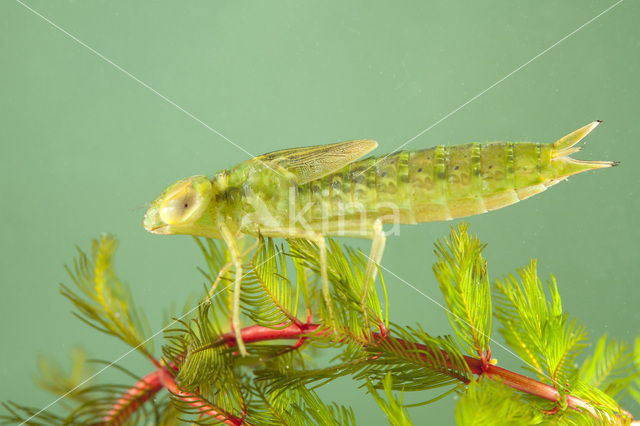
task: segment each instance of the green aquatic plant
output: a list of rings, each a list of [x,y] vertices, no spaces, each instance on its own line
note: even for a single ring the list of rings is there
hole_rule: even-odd
[[[630,424],[634,418],[620,406],[628,397],[640,402],[640,338],[632,345],[603,336],[579,366],[577,359],[586,352],[588,340],[585,328],[563,311],[558,287],[553,277],[545,285],[537,275],[535,260],[512,276],[490,283],[483,253],[484,245],[462,224],[434,245],[438,259],[432,268],[446,302],[453,334],[445,336],[430,335],[421,325],[409,326],[391,323],[382,273],[382,294],[373,290],[361,304],[368,257],[329,239],[326,264],[333,308],[326,306],[320,279],[322,264],[318,246],[309,240],[288,240],[288,249],[262,238],[243,268],[241,310],[246,324],[240,331],[249,356],[240,356],[230,319],[233,307],[234,270],[221,270],[228,262],[231,254],[216,240],[197,238],[207,266],[201,270],[211,286],[222,275],[217,291],[210,299],[207,288],[201,301],[185,308],[164,331],[161,357],[153,352],[151,328],[126,287],[113,271],[116,240],[106,234],[93,242],[91,256],[80,251],[69,271],[74,286],[61,286],[61,293],[74,304],[75,316],[96,329],[119,339],[151,361],[152,372],[132,373],[116,363],[107,363],[102,369],[114,366],[126,376],[125,384],[85,383],[96,369],[82,351],[74,350],[70,375],[54,362],[41,360],[39,385],[62,397],[62,410],[40,410],[11,402],[4,403],[5,412],[0,417],[7,425],[19,422],[35,425],[68,424],[215,424],[246,425],[353,424],[356,416],[350,407],[323,400],[316,390],[339,378],[350,377],[370,393],[392,425],[411,425],[410,409],[457,393],[456,420],[460,425],[503,424]],[[524,362],[524,374],[497,366],[491,355],[492,319],[496,319],[505,342]],[[404,404],[403,395],[439,388],[440,395],[417,404]],[[317,360],[324,351],[333,357],[321,366]]]

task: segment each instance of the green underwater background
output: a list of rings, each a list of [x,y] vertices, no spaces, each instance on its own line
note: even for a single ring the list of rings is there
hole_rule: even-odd
[[[598,118],[604,123],[587,137],[580,159],[621,161],[620,167],[577,175],[544,193],[510,207],[470,218],[470,231],[489,245],[485,251],[491,278],[499,278],[537,257],[540,277],[556,276],[565,309],[585,325],[593,342],[604,333],[631,343],[640,332],[640,214],[640,4],[636,1],[496,1],[492,2],[388,1],[171,2],[5,0],[0,5],[0,191],[2,195],[0,253],[0,399],[43,407],[55,399],[34,384],[38,355],[52,355],[66,366],[72,346],[81,344],[94,359],[114,360],[130,348],[85,326],[70,313],[70,304],[59,293],[57,284],[70,282],[63,268],[76,253],[74,245],[89,251],[91,239],[103,232],[114,233],[121,243],[116,258],[117,274],[130,284],[136,303],[147,312],[152,330],[160,330],[169,306],[179,307],[202,288],[202,256],[190,236],[152,236],[141,227],[146,205],[171,183],[189,175],[214,173],[256,155],[273,150],[365,138],[378,140],[377,155],[390,152],[418,134],[404,149],[487,141],[552,141]],[[438,302],[443,299],[431,270],[434,240],[445,235],[456,221],[402,226],[399,236],[389,236],[382,264]],[[444,310],[390,274],[384,274],[390,297],[390,318],[398,324],[419,325],[434,335],[452,332]],[[339,380],[320,395],[354,408],[359,424],[388,424],[377,404],[350,380]],[[453,424],[455,398],[449,397],[434,404],[409,410],[414,423]],[[150,364],[136,353],[121,362],[140,376],[152,370]],[[517,368],[523,363],[494,344],[493,355],[502,367]],[[639,418],[640,407],[629,400],[623,406]],[[121,376],[109,370],[100,379],[123,382]],[[404,394],[407,402],[423,400],[425,395]],[[368,241],[348,240],[353,245],[368,249]]]

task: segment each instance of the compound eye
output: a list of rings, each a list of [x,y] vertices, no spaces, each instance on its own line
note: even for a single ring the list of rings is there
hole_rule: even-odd
[[[202,204],[203,200],[199,193],[193,187],[190,181],[186,181],[184,185],[181,185],[169,194],[162,203],[159,210],[160,217],[163,222],[170,225],[181,223],[187,221]]]

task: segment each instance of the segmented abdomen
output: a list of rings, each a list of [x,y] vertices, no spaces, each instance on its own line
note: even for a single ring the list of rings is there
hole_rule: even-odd
[[[544,183],[552,172],[549,168],[551,149],[549,145],[536,143],[507,143],[471,144],[449,147],[439,146],[433,149],[414,152],[410,159],[409,179],[412,192],[412,208],[416,222],[443,220],[474,215],[509,205],[547,189]]]
[[[370,158],[354,162],[339,172],[302,186],[299,192],[301,207],[306,202],[310,202],[306,217],[311,221],[340,219],[356,223],[364,213],[369,218],[380,217],[386,222],[412,223],[445,220],[477,214],[509,205],[547,189],[545,184],[555,178],[550,166],[552,148],[550,144],[497,142],[484,144],[476,143],[449,147],[439,146],[425,150],[396,152],[383,159]]]

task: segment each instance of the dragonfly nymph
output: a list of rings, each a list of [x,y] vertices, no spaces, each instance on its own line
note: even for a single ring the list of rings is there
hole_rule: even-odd
[[[328,311],[332,315],[327,269],[325,236],[350,236],[371,239],[372,243],[361,299],[366,318],[365,300],[381,259],[385,243],[384,223],[403,224],[448,220],[482,213],[507,206],[541,192],[572,175],[590,170],[615,166],[615,161],[582,161],[569,157],[581,148],[574,146],[601,122],[595,121],[551,143],[513,142],[473,143],[454,146],[441,146],[413,151],[400,151],[383,157],[359,159],[377,147],[374,140],[359,140],[272,152],[243,162],[228,170],[222,170],[212,177],[194,176],[181,180],[170,186],[152,203],[144,218],[144,228],[156,234],[185,234],[222,239],[229,248],[231,263],[220,271],[219,276],[229,268],[235,267],[235,282],[232,313],[232,322],[240,352],[247,354],[241,338],[239,311],[243,254],[236,241],[243,236],[259,237],[302,238],[315,242],[319,248],[323,294]]]

